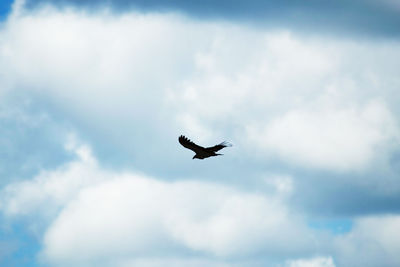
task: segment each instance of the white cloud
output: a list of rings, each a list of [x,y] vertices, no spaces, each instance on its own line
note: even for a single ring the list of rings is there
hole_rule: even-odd
[[[288,261],[287,264],[288,267],[333,267],[337,266],[335,265],[333,260],[332,257],[314,257],[316,258],[306,259],[301,259]]]
[[[49,171],[44,170],[35,177],[33,179],[9,184],[1,190],[0,207],[7,216],[29,215],[37,212],[43,216],[48,217],[52,219],[63,206],[70,201],[81,188],[92,185],[108,176],[106,172],[99,172],[97,168],[97,162],[93,157],[89,148],[85,145],[81,146],[74,144],[68,144],[68,148],[78,156],[77,160],[70,162],[62,166],[55,170]]]
[[[389,149],[398,146],[400,140],[399,131],[395,119],[382,102],[373,101],[360,108],[345,108],[325,107],[316,110],[304,108],[289,111],[281,117],[274,119],[262,128],[255,126],[250,126],[248,130],[253,142],[261,143],[267,153],[278,155],[284,160],[303,166],[314,168],[324,168],[332,170],[356,170],[363,169]]]
[[[344,40],[308,38],[288,32],[267,32],[225,23],[201,23],[173,14],[128,14],[117,16],[104,11],[92,14],[70,10],[59,11],[46,7],[32,13],[20,12],[8,20],[1,31],[0,68],[6,74],[2,81],[13,90],[27,90],[38,94],[60,109],[63,115],[79,125],[86,125],[93,135],[100,133],[107,137],[109,143],[119,147],[121,151],[143,150],[139,139],[158,131],[171,136],[183,131],[189,135],[199,135],[198,141],[209,141],[218,136],[233,136],[239,140],[241,146],[262,147],[266,152],[261,155],[276,154],[289,163],[302,167],[347,170],[362,169],[374,160],[377,154],[387,154],[388,147],[398,145],[398,140],[385,146],[398,132],[397,118],[392,114],[396,109],[398,76],[395,71],[400,54],[398,46],[376,43],[362,45]],[[351,55],[361,60],[350,60]],[[384,151],[375,148],[385,147]]]
[[[156,255],[161,251],[166,254],[179,254],[179,250],[210,254],[221,257],[246,256],[256,253],[273,254],[304,252],[312,244],[300,222],[289,214],[283,203],[276,199],[263,195],[241,193],[226,187],[199,182],[182,182],[166,183],[136,175],[127,174],[81,191],[78,197],[69,203],[49,228],[44,237],[44,256],[49,262],[88,261],[101,258],[109,260],[127,257]]]
[[[351,232],[341,237],[337,237],[335,241],[336,253],[338,256],[338,265],[355,266],[399,266],[400,262],[400,257],[398,253],[400,246],[400,216],[396,215],[386,215],[381,216],[376,215],[357,219]]]
[[[313,241],[300,216],[293,214],[287,207],[278,187],[275,194],[245,193],[230,187],[206,182],[190,181],[163,182],[139,174],[114,172],[105,170],[100,167],[87,146],[70,142],[65,146],[79,155],[77,159],[52,171],[44,171],[32,180],[16,182],[3,189],[0,208],[8,218],[28,216],[34,226],[44,219],[45,223],[42,257],[44,261],[55,265],[84,264],[94,264],[103,260],[112,264],[128,259],[134,261],[144,258],[149,260],[153,257],[174,256],[178,257],[187,254],[210,256],[225,259],[248,257],[254,254],[275,255],[306,253],[313,245]],[[284,190],[284,197],[289,192]]]
[[[239,145],[249,147],[252,151],[256,148],[268,160],[276,156],[289,164],[301,167],[340,171],[366,170],[370,166],[384,165],[387,158],[394,150],[399,149],[399,129],[397,107],[393,100],[399,98],[399,94],[393,91],[399,80],[393,72],[393,58],[400,58],[399,49],[374,43],[365,46],[345,41],[329,40],[330,44],[326,45],[327,39],[308,39],[284,32],[282,33],[267,33],[249,34],[242,40],[250,40],[258,45],[246,45],[226,34],[221,34],[214,45],[208,50],[197,56],[196,65],[197,71],[194,76],[185,80],[171,99],[177,106],[181,106],[185,117],[197,122],[196,127],[189,126],[196,133],[217,133],[227,128],[235,133],[236,138],[243,141]],[[359,62],[350,60],[350,55],[374,51],[374,55]],[[235,63],[226,58],[226,50],[235,50],[230,53],[238,55]],[[238,29],[237,35],[244,34]],[[383,63],[382,57],[389,59]],[[372,60],[375,64],[369,64]]]
[[[65,147],[71,149],[79,156],[76,160],[53,171],[44,171],[32,180],[13,183],[2,190],[1,209],[6,217],[29,216],[31,226],[45,218],[45,228],[43,232],[43,248],[40,255],[41,260],[54,266],[138,266],[178,266],[182,264],[190,266],[224,266],[233,264],[237,266],[260,265],[264,263],[283,260],[287,266],[317,266],[321,267],[361,265],[369,263],[396,267],[400,262],[397,252],[400,248],[398,233],[400,225],[398,216],[376,216],[357,219],[351,232],[337,236],[332,236],[307,229],[301,216],[294,214],[284,200],[293,190],[292,177],[278,176],[265,180],[275,188],[274,194],[249,192],[245,193],[231,187],[207,182],[187,181],[163,182],[140,174],[115,172],[102,169],[85,145],[76,145],[72,142]],[[317,251],[333,256],[308,258]]]
[[[163,122],[164,89],[176,87],[176,80],[183,73],[190,71],[195,47],[201,42],[205,29],[198,31],[194,38],[183,40],[181,36],[189,36],[191,31],[199,27],[196,23],[181,21],[173,15],[147,15],[133,14],[117,17],[106,12],[94,15],[73,11],[60,12],[48,7],[32,13],[23,13],[12,17],[2,26],[0,46],[0,71],[7,74],[1,79],[10,91],[20,90],[43,96],[44,100],[57,105],[58,109],[68,118],[74,118],[74,122],[84,123],[109,134],[111,143],[120,140],[121,132],[131,135],[139,124],[143,126],[146,117],[150,116],[153,122],[147,121],[145,129],[155,127]],[[115,131],[110,131],[110,124]],[[133,130],[126,125],[133,125]]]
[[[193,267],[202,267],[206,266],[215,267],[227,267],[232,266],[232,264],[217,260],[212,260],[201,258],[191,258],[187,259],[183,258],[163,258],[159,259],[155,258],[145,258],[141,259],[136,259],[126,260],[117,265],[123,267],[133,267],[137,266],[144,267],[178,267],[182,266]]]

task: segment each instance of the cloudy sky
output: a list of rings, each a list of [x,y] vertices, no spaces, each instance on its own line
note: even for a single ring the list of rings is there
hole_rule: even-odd
[[[274,266],[279,267],[400,266],[400,23],[400,5],[397,0],[281,1],[241,0],[225,1],[98,0],[94,1],[62,0],[9,0],[0,2],[0,266],[196,266]],[[226,140],[234,145],[223,150],[224,156],[202,160],[192,160],[193,152],[178,145],[177,138],[182,133],[205,147]]]

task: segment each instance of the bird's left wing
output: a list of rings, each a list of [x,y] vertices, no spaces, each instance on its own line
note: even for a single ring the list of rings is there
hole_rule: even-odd
[[[212,147],[207,147],[206,150],[214,152],[216,152],[225,147],[230,147],[233,145],[225,141],[221,143]]]

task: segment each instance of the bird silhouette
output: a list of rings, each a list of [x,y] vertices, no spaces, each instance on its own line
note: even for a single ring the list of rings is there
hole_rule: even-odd
[[[221,143],[211,147],[203,147],[196,144],[186,137],[182,135],[178,138],[179,143],[184,147],[189,149],[195,152],[196,153],[193,157],[192,159],[202,159],[214,156],[222,155],[224,154],[219,154],[215,152],[219,151],[223,148],[232,146],[233,145],[225,141]]]

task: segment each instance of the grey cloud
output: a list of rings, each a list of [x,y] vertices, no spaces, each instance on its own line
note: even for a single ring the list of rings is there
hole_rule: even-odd
[[[343,175],[335,177],[328,177],[324,174],[315,173],[297,177],[298,181],[296,182],[297,190],[292,199],[292,204],[299,209],[303,209],[309,214],[313,214],[317,216],[338,217],[353,217],[370,215],[375,214],[398,214],[400,211],[400,198],[397,192],[378,192],[377,186],[364,186],[353,184],[344,180],[350,180],[356,177],[353,175]],[[387,184],[389,180],[394,180],[398,179],[398,175],[391,174],[391,177],[387,177],[382,173],[375,173],[371,174],[360,175],[355,179],[363,179],[367,182],[380,177],[382,184]],[[397,182],[392,188],[400,187]]]
[[[266,1],[254,0],[250,1],[240,0],[228,1],[224,0],[216,1],[185,1],[179,0],[171,1],[153,0],[149,1],[141,0],[132,1],[124,0],[111,1],[99,0],[91,1],[87,0],[79,1],[75,0],[69,1],[62,0],[58,1],[53,0],[27,0],[26,6],[31,9],[46,3],[61,7],[69,5],[91,9],[105,6],[110,7],[117,12],[124,12],[128,10],[137,10],[141,12],[175,12],[182,13],[202,19],[230,20],[248,23],[262,27],[291,28],[300,31],[317,32],[325,34],[340,33],[363,35],[398,36],[400,32],[400,7],[390,1],[347,1],[343,0],[337,1],[323,1],[313,0],[305,2],[296,0],[276,1]]]

